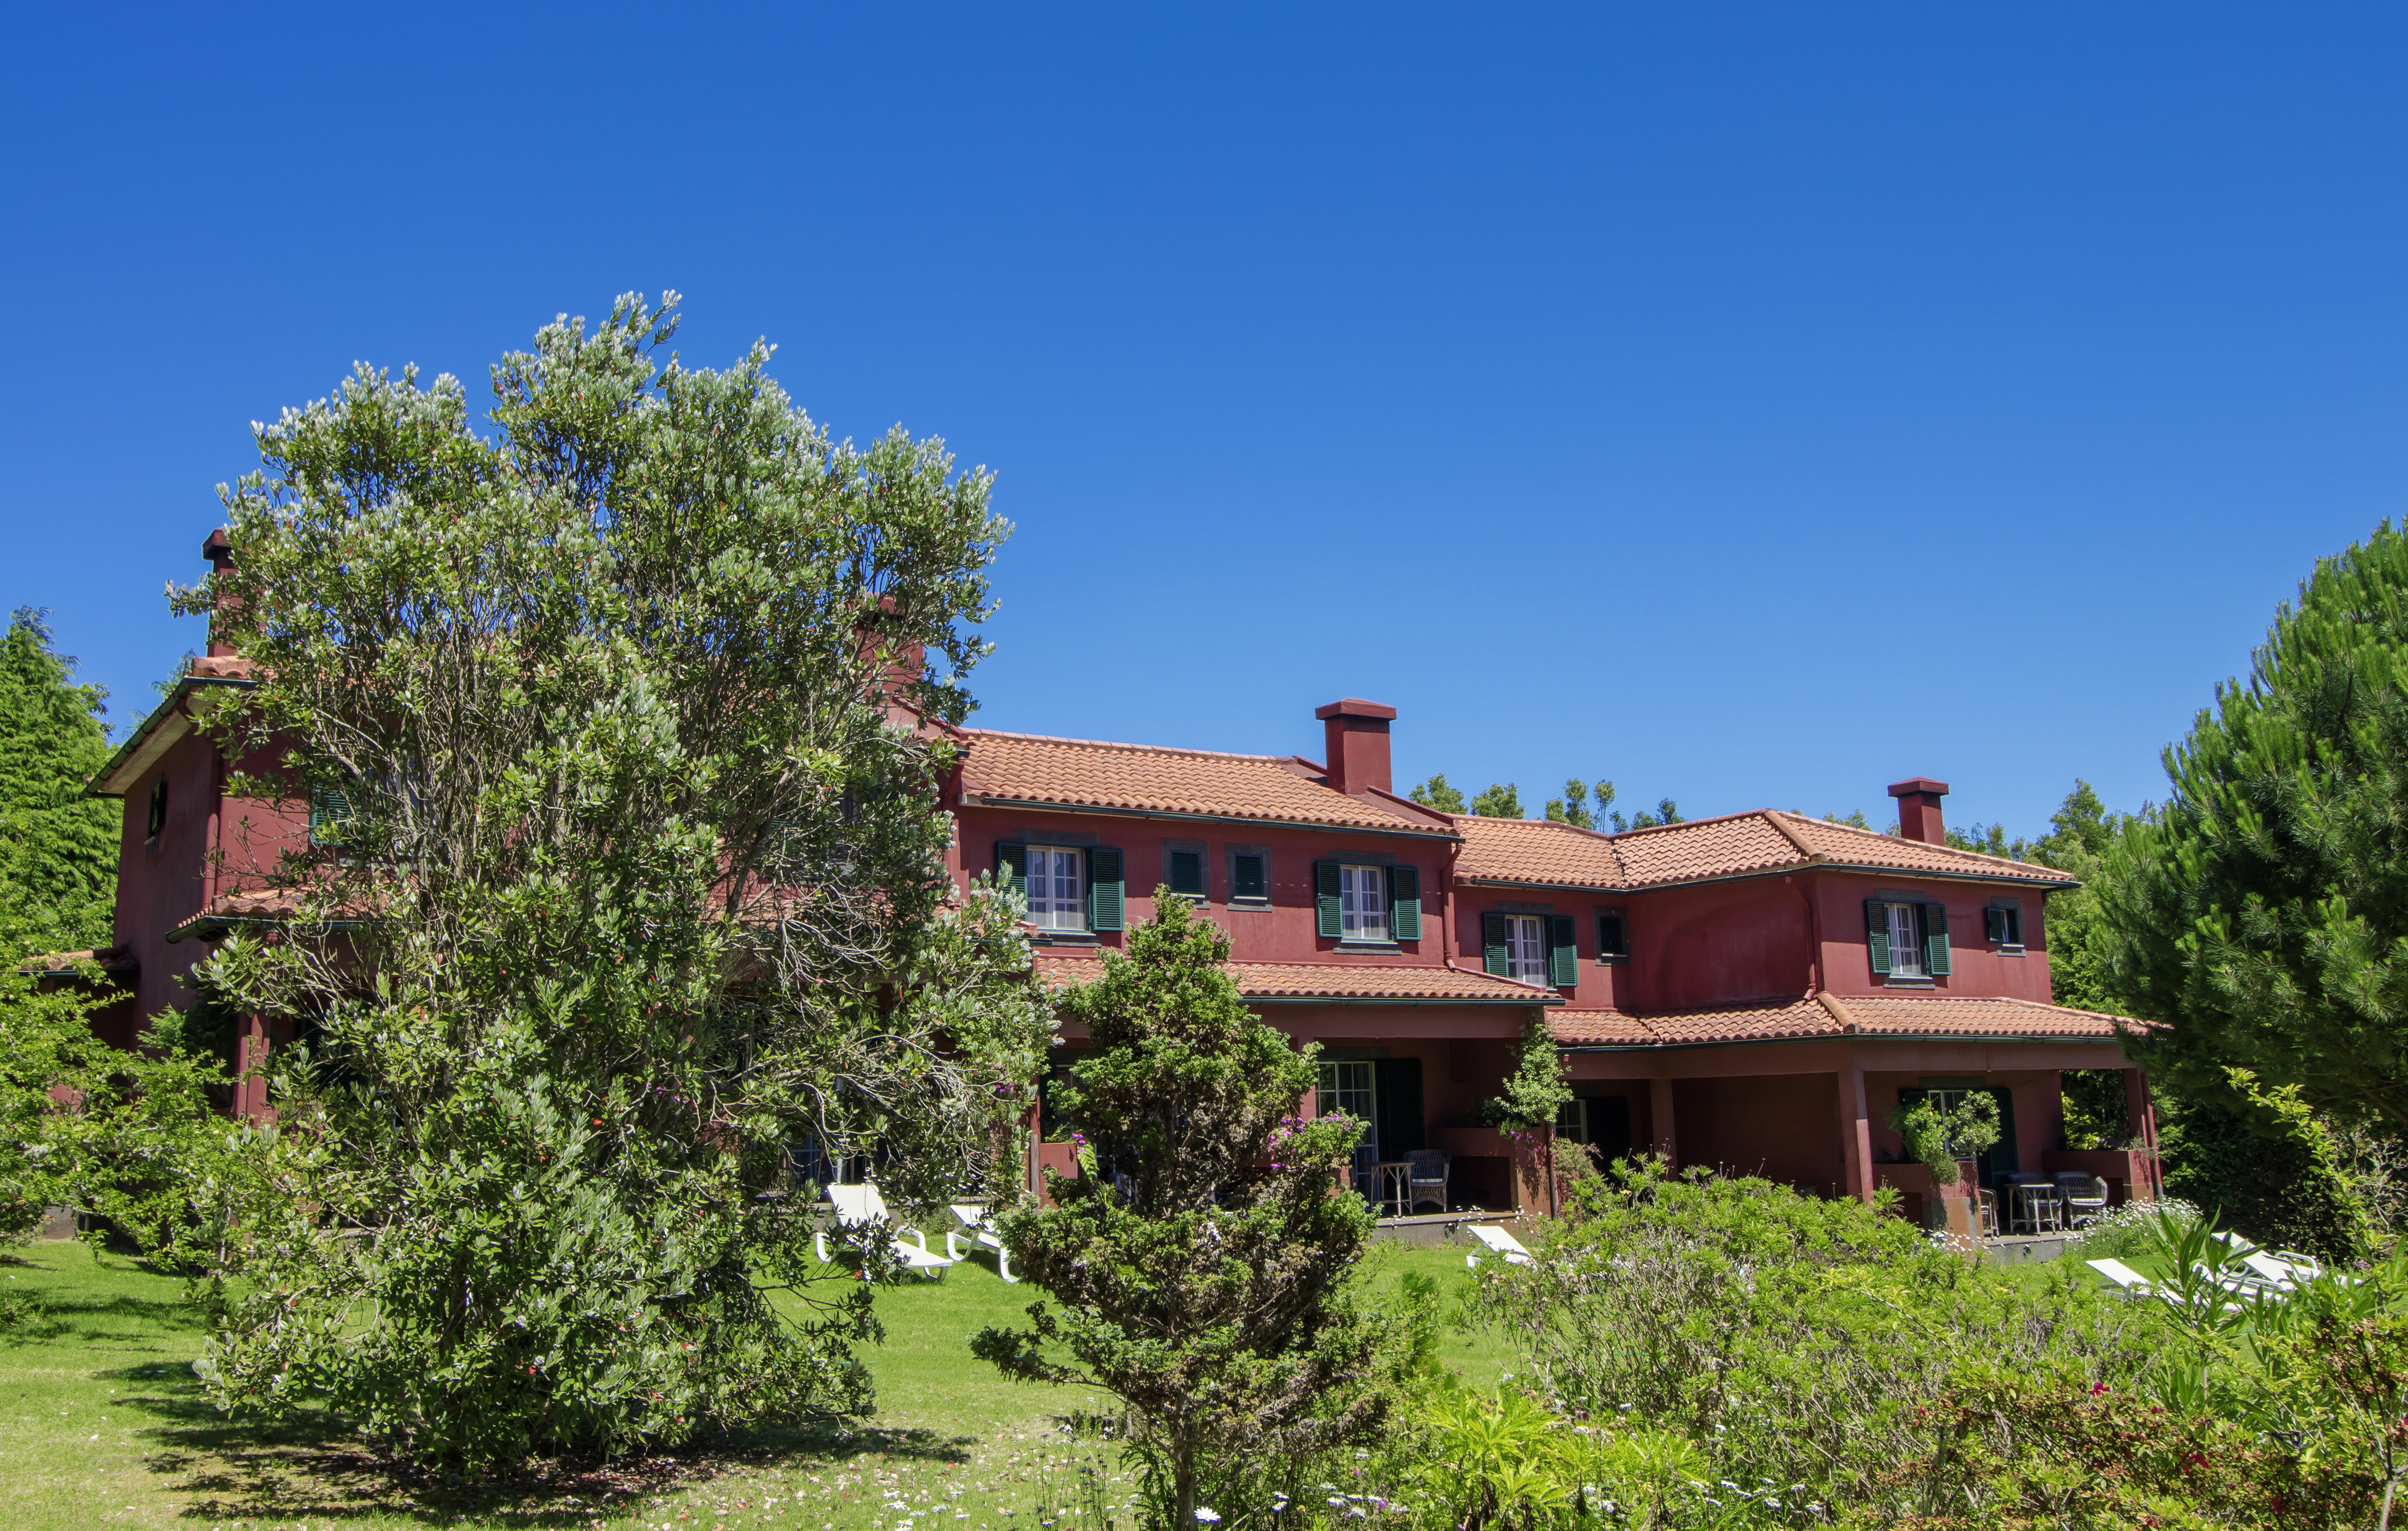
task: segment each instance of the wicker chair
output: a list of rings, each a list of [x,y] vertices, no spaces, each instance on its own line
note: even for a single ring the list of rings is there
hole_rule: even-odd
[[[1409,1164],[1409,1210],[1417,1208],[1426,1201],[1434,1202],[1440,1211],[1446,1211],[1450,1204],[1448,1195],[1451,1172],[1451,1154],[1445,1150],[1417,1149],[1407,1152],[1406,1158]]]

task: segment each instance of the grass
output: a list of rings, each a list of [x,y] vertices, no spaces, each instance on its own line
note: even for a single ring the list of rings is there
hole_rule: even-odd
[[[961,1264],[940,1283],[913,1282],[878,1294],[887,1342],[865,1354],[879,1386],[879,1415],[852,1434],[763,1436],[718,1452],[641,1464],[609,1476],[465,1495],[394,1477],[351,1437],[316,1420],[275,1429],[225,1421],[208,1407],[189,1369],[203,1336],[175,1280],[78,1245],[40,1244],[0,1254],[0,1306],[30,1293],[41,1305],[36,1319],[0,1331],[0,1525],[18,1531],[101,1526],[233,1526],[251,1531],[393,1526],[639,1526],[651,1531],[866,1531],[910,1523],[920,1531],[998,1531],[1028,1524],[1039,1506],[1124,1496],[1128,1483],[1114,1462],[1061,1433],[1055,1418],[1093,1401],[1076,1391],[1012,1384],[967,1354],[967,1336],[986,1324],[1015,1322],[1039,1293],[1027,1284],[1005,1286],[987,1264]],[[1460,1248],[1410,1249],[1381,1244],[1366,1266],[1366,1280],[1389,1287],[1409,1270],[1434,1275],[1451,1291],[1465,1274]],[[1509,1356],[1492,1335],[1456,1332],[1446,1338],[1445,1361],[1469,1383],[1493,1383]],[[1094,1494],[1081,1491],[1081,1472],[1098,1475]]]

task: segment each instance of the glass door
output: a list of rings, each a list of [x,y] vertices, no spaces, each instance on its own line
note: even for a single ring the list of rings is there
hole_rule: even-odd
[[[1379,1159],[1374,1064],[1368,1061],[1324,1061],[1319,1063],[1320,1076],[1315,1113],[1322,1116],[1344,1114],[1364,1124],[1354,1156],[1358,1190]]]

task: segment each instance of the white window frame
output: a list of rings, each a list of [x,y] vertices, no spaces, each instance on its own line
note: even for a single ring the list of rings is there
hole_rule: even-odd
[[[1507,975],[1518,981],[1541,987],[1551,987],[1548,917],[1530,915],[1506,915]]]
[[[1920,904],[1894,901],[1885,905],[1890,948],[1891,978],[1922,978],[1928,976],[1924,939],[1925,923]]]
[[[1033,845],[1025,846],[1028,912],[1029,922],[1040,930],[1066,932],[1088,931],[1086,855],[1082,848]]]
[[[1386,867],[1343,863],[1340,864],[1341,903],[1341,941],[1384,943],[1390,941],[1388,883]]]
[[[1377,1124],[1377,1069],[1372,1062],[1360,1060],[1323,1060],[1318,1062],[1319,1073],[1315,1107],[1316,1117],[1343,1114],[1363,1122],[1362,1134],[1353,1154],[1356,1172],[1364,1173],[1379,1161]]]

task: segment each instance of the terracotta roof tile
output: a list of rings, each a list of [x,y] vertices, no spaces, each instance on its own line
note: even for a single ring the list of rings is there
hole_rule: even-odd
[[[1779,811],[1760,810],[1608,835],[1546,820],[1455,818],[1466,843],[1456,863],[1459,876],[1481,881],[1582,888],[1636,889],[1820,864],[2063,884],[2074,879],[2054,869],[1927,844]]]
[[[1955,1036],[2006,1039],[2050,1038],[2111,1040],[2141,1023],[2096,1013],[2014,999],[1930,995],[1840,996],[1824,993],[1793,1000],[1673,1013],[1636,1016],[1616,1012],[1568,1012],[1550,1017],[1550,1030],[1560,1046],[1687,1046],[1797,1038],[1856,1036]]]
[[[2027,880],[2072,884],[2071,875],[2044,866],[1938,845],[1789,813],[1772,811],[1766,814],[1799,838],[1819,858],[1839,863],[1870,865],[1904,871],[1928,871],[1973,876],[2010,876]]]
[[[1339,793],[1326,786],[1321,768],[1298,758],[1206,752],[965,729],[968,756],[964,771],[964,792],[972,798],[1238,819],[1370,829],[1449,838],[1454,832],[1443,815],[1424,812],[1396,799]]]
[[[93,963],[103,973],[115,975],[131,975],[138,970],[138,963],[125,946],[118,946],[97,950],[89,948],[72,951],[34,955],[20,960],[17,971],[25,975],[57,975],[70,974],[86,962]]]
[[[1449,1001],[1477,1004],[1560,1004],[1555,991],[1459,968],[1387,964],[1232,962],[1227,965],[1242,995],[1249,1000],[1311,999],[1413,1001]],[[1101,959],[1039,953],[1036,960],[1039,976],[1058,985],[1091,982],[1101,975]]]

